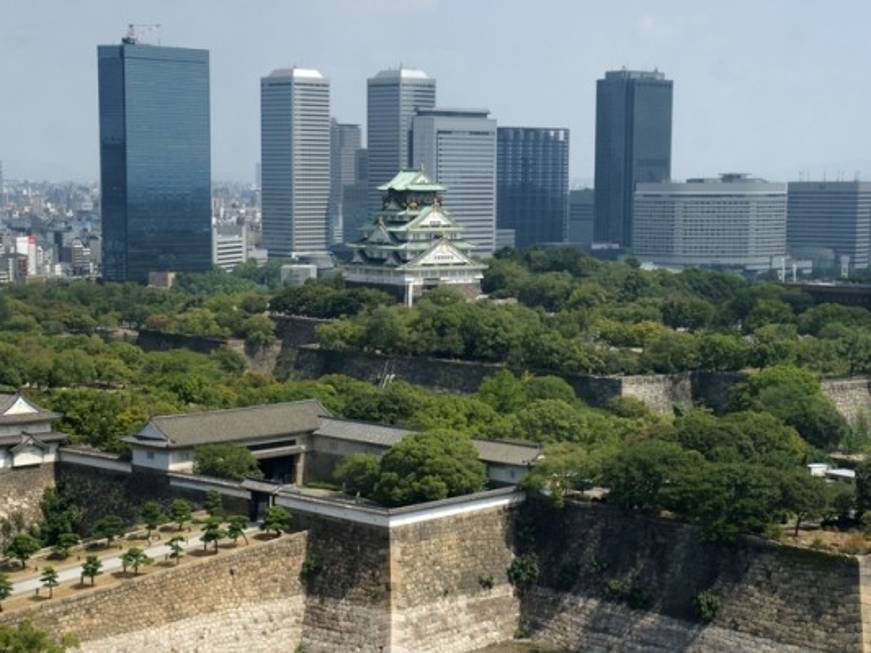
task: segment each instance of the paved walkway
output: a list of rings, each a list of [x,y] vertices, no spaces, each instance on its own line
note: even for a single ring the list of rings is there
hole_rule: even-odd
[[[15,596],[23,593],[34,592],[38,588],[44,588],[39,578],[40,571],[34,576],[13,582],[13,590],[11,595]],[[80,564],[72,567],[63,569],[58,571],[58,579],[61,584],[80,580],[82,569]],[[118,554],[101,558],[103,575],[122,569],[121,557],[123,552]],[[170,548],[165,544],[157,544],[144,549],[145,553],[156,562],[163,561],[170,552]],[[189,551],[202,548],[203,544],[200,538],[202,532],[193,532],[188,534],[187,540],[184,544],[184,550]],[[247,536],[259,531],[256,527],[251,527],[246,530]],[[40,589],[40,593],[47,592],[47,589]]]

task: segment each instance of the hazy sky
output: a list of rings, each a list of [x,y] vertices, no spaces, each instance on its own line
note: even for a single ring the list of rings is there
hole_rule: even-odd
[[[210,49],[213,179],[252,180],[259,153],[259,78],[274,68],[295,64],[318,68],[332,80],[332,112],[340,121],[365,123],[365,79],[379,70],[399,63],[422,68],[437,79],[439,105],[488,107],[501,125],[555,126],[571,128],[571,177],[591,180],[593,173],[595,81],[607,68],[658,68],[674,81],[673,178],[745,170],[777,180],[797,179],[802,170],[815,177],[871,178],[871,83],[871,1],[857,0],[830,2],[787,0],[633,2],[565,0],[236,0],[0,0],[0,155],[7,178],[96,180],[99,171],[96,44],[117,43],[129,23],[161,23],[161,44]]]

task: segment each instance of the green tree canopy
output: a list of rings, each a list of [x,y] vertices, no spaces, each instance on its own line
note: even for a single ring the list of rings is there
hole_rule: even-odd
[[[197,474],[238,481],[247,478],[262,478],[263,474],[260,470],[256,459],[247,447],[236,443],[218,443],[199,446],[194,450],[194,469]]]

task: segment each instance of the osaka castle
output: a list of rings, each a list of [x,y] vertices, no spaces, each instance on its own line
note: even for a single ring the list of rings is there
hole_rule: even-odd
[[[392,180],[377,189],[383,193],[382,207],[363,230],[363,238],[347,245],[353,250],[352,260],[342,270],[347,283],[378,287],[402,298],[410,305],[415,297],[434,287],[449,286],[472,298],[478,295],[485,265],[471,258],[472,245],[462,240],[462,228],[441,205],[441,195],[447,188],[431,181],[422,170],[402,170]]]

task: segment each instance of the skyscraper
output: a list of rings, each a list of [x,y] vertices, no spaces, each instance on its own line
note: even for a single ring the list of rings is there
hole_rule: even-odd
[[[343,193],[342,211],[343,227],[342,232],[344,243],[356,242],[362,235],[362,230],[369,220],[370,216],[368,208],[368,151],[365,147],[355,151],[355,178],[353,184],[344,188]]]
[[[498,127],[497,134],[497,224],[499,229],[513,229],[515,233],[515,246],[522,249],[543,242],[563,242],[567,231],[567,203],[569,163],[569,129]]]
[[[98,46],[99,104],[103,257],[103,278],[113,281],[146,281],[151,271],[203,272],[211,267],[211,203],[209,85],[209,51],[139,44],[133,37],[126,37],[121,45]]]
[[[595,240],[602,242],[617,243],[625,247],[632,247],[632,206],[636,183],[653,183],[669,180],[671,170],[672,81],[665,79],[664,73],[656,72],[624,70],[606,72],[605,77],[597,81],[595,164]]]
[[[464,239],[475,247],[474,255],[489,256],[495,251],[496,207],[496,120],[488,118],[489,109],[466,109],[436,108],[431,109],[419,109],[413,120],[413,166],[422,166],[427,174],[437,183],[447,187],[444,197],[444,206],[464,229]],[[370,150],[370,182],[371,178],[371,154]]]
[[[329,245],[335,245],[343,242],[344,191],[346,187],[353,185],[357,179],[357,153],[361,146],[361,130],[358,124],[339,123],[332,118],[331,123],[331,149],[329,227],[330,236]]]
[[[871,254],[871,182],[793,182],[788,184],[787,243],[791,256],[813,259],[815,267],[832,268],[841,266],[841,257],[848,257],[843,261],[849,269],[863,269],[869,266]]]
[[[589,188],[572,190],[569,193],[569,212],[567,236],[567,242],[577,245],[588,247],[594,242],[595,192]]]
[[[275,70],[261,80],[261,152],[263,244],[271,257],[278,257],[325,252],[328,246],[328,208],[330,192],[330,132],[329,81],[317,70],[297,68]]]
[[[396,69],[383,70],[367,80],[367,145],[369,161],[369,210],[373,212],[381,208],[382,197],[378,187],[390,181],[400,169],[414,166],[410,153],[411,143],[410,133],[413,118],[417,108],[434,108],[436,100],[436,81],[428,76],[423,70],[400,67]]]

